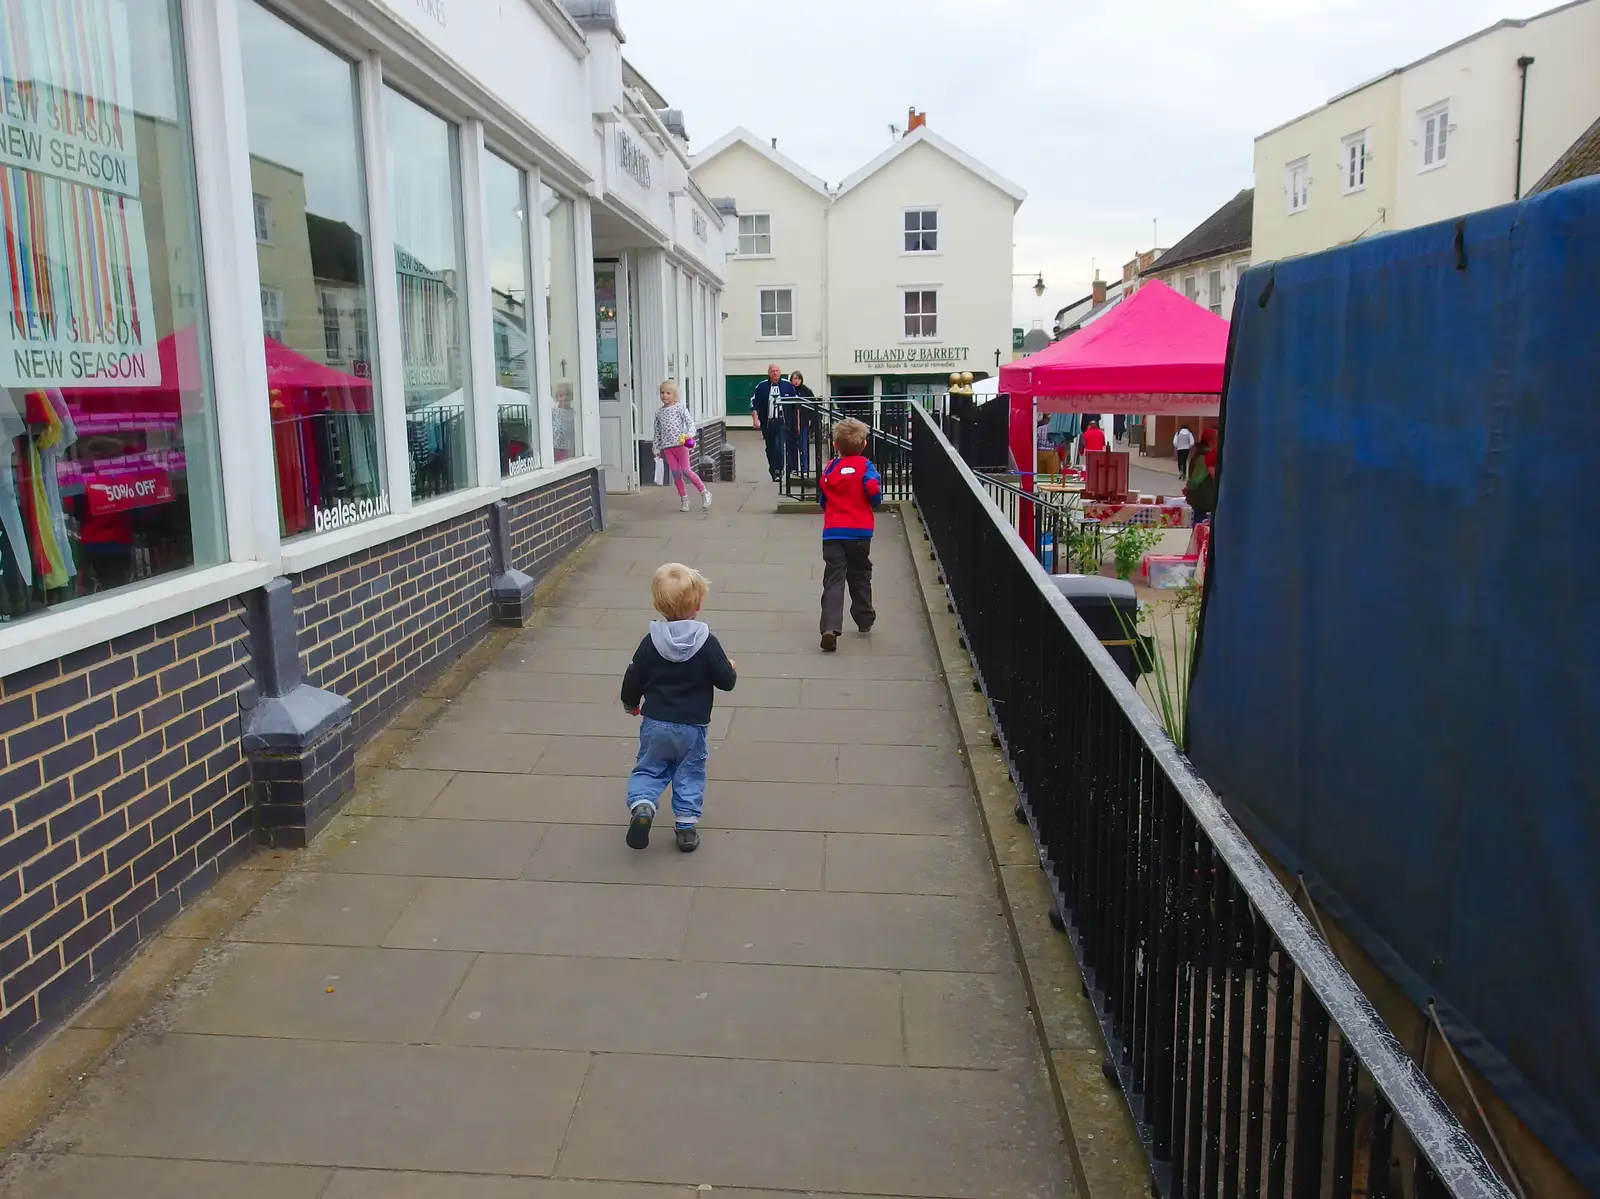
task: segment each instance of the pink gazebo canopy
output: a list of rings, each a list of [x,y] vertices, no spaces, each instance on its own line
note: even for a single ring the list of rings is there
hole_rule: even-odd
[[[1155,280],[1079,332],[1000,370],[999,389],[1016,399],[1035,400],[1039,412],[1120,413],[1203,415],[1218,411],[1228,339],[1228,322]]]

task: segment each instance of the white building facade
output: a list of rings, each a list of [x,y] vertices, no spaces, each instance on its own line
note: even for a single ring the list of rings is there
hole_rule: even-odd
[[[0,6],[1,269],[8,306],[0,330],[0,871],[11,872],[0,913],[24,903],[45,922],[7,978],[0,1004],[0,1054],[22,1053],[254,841],[303,845],[350,790],[355,750],[491,628],[525,618],[535,583],[603,521],[605,490],[638,484],[637,436],[661,378],[677,378],[712,444],[721,436],[719,323],[728,220],[689,180],[681,121],[626,66],[615,4],[516,0],[11,0]]]
[[[1507,20],[1331,99],[1328,104],[1256,138],[1253,260],[1259,262],[1322,249],[1382,231],[1413,227],[1508,202],[1526,193],[1594,120],[1600,109],[1600,77],[1593,60],[1600,43],[1600,0],[1577,0],[1526,20]]]
[[[1013,221],[1026,192],[922,125],[899,139],[879,157],[833,188],[746,130],[735,130],[695,157],[694,175],[707,192],[738,196],[739,245],[729,269],[729,312],[724,335],[727,412],[747,413],[750,393],[774,361],[787,373],[798,368],[817,393],[856,398],[925,394],[944,390],[953,370],[992,375],[1011,354],[1011,258]]]

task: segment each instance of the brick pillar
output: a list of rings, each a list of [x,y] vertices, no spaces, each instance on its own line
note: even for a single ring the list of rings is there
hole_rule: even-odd
[[[253,672],[258,693],[245,718],[243,744],[250,768],[258,838],[273,846],[303,848],[354,786],[354,740],[350,700],[304,683],[293,605],[293,584],[280,576],[249,597]]]
[[[496,625],[522,627],[532,615],[535,580],[511,565],[513,560],[510,531],[510,513],[505,501],[497,501],[489,507],[490,520],[491,593],[492,618]]]

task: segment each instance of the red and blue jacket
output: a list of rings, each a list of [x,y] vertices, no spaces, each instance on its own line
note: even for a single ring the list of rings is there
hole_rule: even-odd
[[[826,467],[819,480],[818,497],[824,512],[823,540],[850,540],[869,539],[873,536],[875,520],[874,511],[882,500],[881,478],[875,465],[864,456],[852,455],[833,459]]]

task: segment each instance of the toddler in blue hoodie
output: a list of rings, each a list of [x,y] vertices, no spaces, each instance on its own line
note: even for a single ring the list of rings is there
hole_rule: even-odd
[[[706,624],[697,618],[710,588],[705,577],[680,562],[662,565],[652,578],[652,604],[664,619],[651,622],[625,673],[619,698],[629,713],[643,716],[637,762],[628,780],[627,799],[630,816],[626,842],[630,848],[645,849],[661,795],[670,782],[677,849],[688,854],[699,847],[697,825],[702,811],[706,781],[708,729],[716,690],[731,691],[736,684],[736,668]]]

